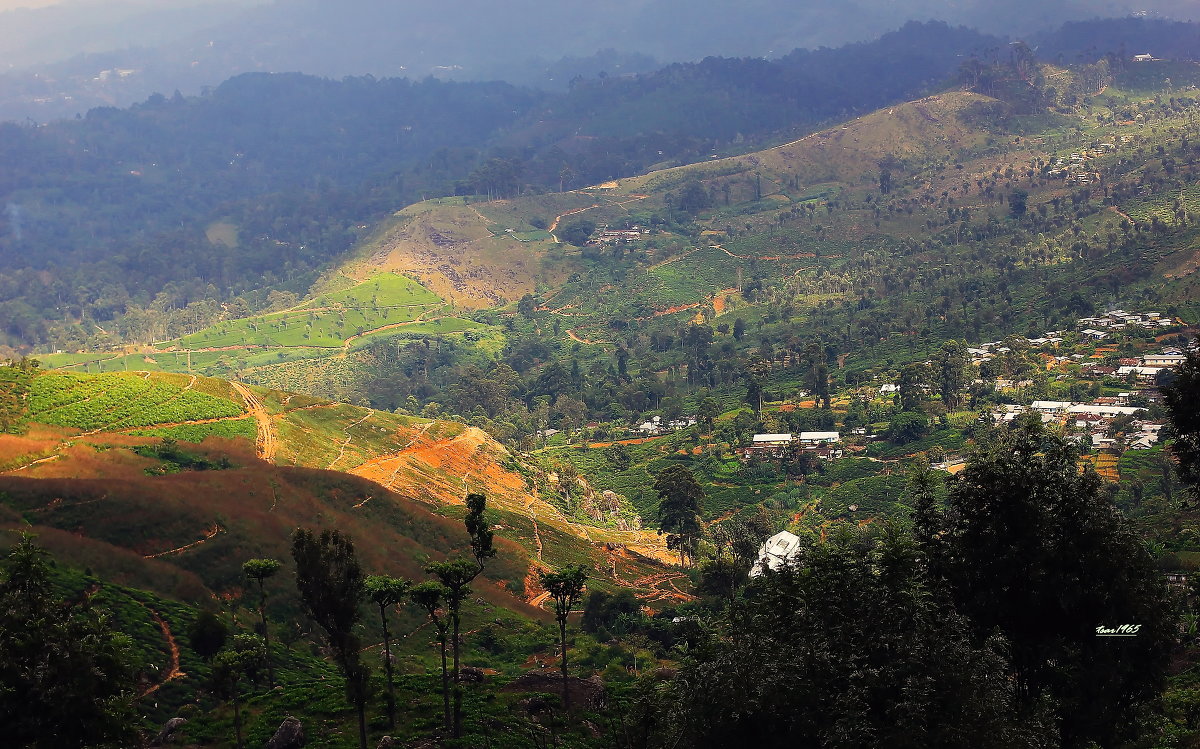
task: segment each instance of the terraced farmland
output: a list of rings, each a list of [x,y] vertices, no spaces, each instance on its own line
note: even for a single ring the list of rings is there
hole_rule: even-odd
[[[243,417],[246,411],[235,402],[196,390],[191,384],[183,385],[148,373],[101,376],[51,372],[38,377],[31,384],[29,400],[29,418],[35,422],[87,431],[119,431],[165,425]]]
[[[269,370],[295,361],[336,359],[375,340],[435,336],[471,336],[471,340],[489,340],[497,337],[493,327],[451,314],[441,298],[408,277],[394,273],[380,273],[361,283],[342,275],[324,282],[324,291],[293,308],[259,316],[224,321],[190,335],[133,352],[57,353],[38,357],[46,367],[86,373],[132,372],[176,372],[254,381],[275,381]],[[287,387],[300,390],[305,384],[285,378]]]

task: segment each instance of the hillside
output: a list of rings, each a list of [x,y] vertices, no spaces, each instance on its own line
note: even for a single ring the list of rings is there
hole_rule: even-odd
[[[218,323],[197,333],[138,352],[49,355],[48,365],[88,370],[160,369],[229,377],[323,397],[416,412],[432,401],[465,419],[472,406],[451,392],[469,365],[486,371],[495,357],[550,346],[553,354],[534,353],[533,362],[589,360],[615,345],[633,353],[643,377],[683,372],[683,363],[644,336],[678,336],[678,327],[692,320],[730,329],[736,320],[778,324],[780,311],[793,316],[850,300],[862,307],[856,323],[839,322],[841,351],[877,343],[912,313],[883,313],[897,299],[896,279],[929,275],[932,263],[952,269],[954,278],[931,279],[956,301],[964,284],[1008,284],[1006,258],[992,255],[988,245],[1003,235],[1014,248],[1017,272],[1053,277],[1063,292],[1041,316],[1058,316],[1071,293],[1110,299],[1114,274],[1156,278],[1176,290],[1191,261],[1185,237],[1158,244],[1154,259],[1130,265],[1107,255],[1126,231],[1124,217],[1150,222],[1144,203],[1169,204],[1166,182],[1139,177],[1152,149],[1165,148],[1185,124],[1189,97],[1153,98],[1170,80],[1183,91],[1198,79],[1194,63],[1148,63],[1128,69],[1100,95],[1088,95],[1093,69],[1045,68],[1050,102],[1043,114],[1018,114],[1004,101],[961,89],[898,104],[767,150],[658,171],[566,192],[489,201],[468,197],[429,200],[398,211],[326,273],[306,299],[276,313]],[[958,303],[957,335],[1007,334],[999,306],[973,311]],[[713,363],[709,384],[730,383],[745,366],[730,350]],[[1007,199],[1014,191],[1027,193],[1030,228],[1013,228]],[[579,231],[599,226],[639,228],[635,241]],[[1105,196],[1094,174],[1137,183]],[[1105,248],[1093,262],[1081,263],[1082,243]],[[522,404],[532,412],[539,385],[529,384]],[[533,316],[512,314],[525,296],[532,302]],[[1091,185],[1085,202],[1077,178],[1085,174]],[[535,431],[524,426],[503,439],[520,439]],[[1166,227],[1173,212],[1165,207],[1155,227]],[[1171,293],[1180,303],[1191,304],[1187,294]],[[1066,200],[1079,217],[1064,216]]]
[[[713,58],[633,76],[607,75],[578,80],[568,91],[553,94],[500,83],[450,83],[430,78],[352,78],[328,80],[291,73],[246,73],[193,97],[154,95],[127,109],[100,106],[83,117],[31,127],[0,123],[0,202],[0,276],[12,283],[0,290],[0,346],[72,350],[157,341],[186,335],[220,320],[274,311],[277,294],[306,294],[317,277],[373,235],[396,210],[425,198],[482,194],[506,197],[553,192],[638,175],[658,166],[707,160],[710,155],[751,151],[878,108],[940,90],[964,58],[983,54],[999,40],[941,23],[912,23],[873,42],[791,54],[772,60]],[[96,70],[87,69],[86,85],[118,86],[139,76],[95,83]],[[57,82],[39,80],[32,88],[54,98]],[[43,292],[47,282],[58,290],[55,303]],[[547,225],[558,211],[545,210]]]
[[[372,565],[417,577],[423,560],[440,557],[455,547],[454,517],[468,492],[486,492],[505,552],[493,580],[509,593],[495,600],[518,611],[540,592],[527,586],[536,571],[582,560],[604,572],[608,585],[656,593],[638,582],[661,570],[655,560],[666,555],[661,541],[652,531],[620,530],[625,521],[588,526],[566,516],[543,496],[545,478],[536,468],[523,464],[481,430],[450,422],[402,416],[211,379],[159,373],[76,375],[49,372],[32,378],[28,385],[27,432],[0,436],[5,472],[0,478],[9,525],[24,517],[64,557],[117,580],[196,600],[206,589],[216,595],[238,582],[240,560],[254,547],[283,559],[292,528],[332,524],[362,539]],[[181,459],[160,445],[162,438],[179,439]],[[89,540],[72,547],[65,533]],[[171,582],[166,590],[154,584],[156,575]],[[164,565],[176,568],[163,576]]]
[[[1195,337],[1200,328],[1199,64],[1114,57],[1071,67],[1039,62],[1019,43],[1004,61],[965,64],[957,88],[884,108],[776,146],[679,167],[666,155],[653,171],[572,190],[569,167],[552,195],[515,187],[519,163],[497,155],[467,188],[487,194],[425,200],[355,230],[362,239],[301,290],[271,293],[260,312],[232,299],[147,344],[97,353],[59,353],[0,366],[0,528],[34,530],[66,565],[59,582],[71,601],[102,595],[163,677],[144,667],[143,721],[188,714],[187,743],[227,743],[230,709],[203,685],[221,668],[181,654],[173,634],[211,605],[236,629],[254,627],[258,612],[241,563],[255,556],[288,560],[292,528],[334,526],[354,536],[365,569],[420,579],[434,562],[486,546],[492,530],[499,552],[462,600],[467,737],[457,741],[438,715],[445,656],[448,589],[424,612],[378,599],[365,609],[395,623],[402,742],[415,746],[629,745],[727,747],[743,737],[818,746],[896,736],[899,744],[1068,746],[1181,745],[1194,738],[1199,653],[1182,616],[1198,605],[1188,577],[1200,569],[1200,525],[1182,496],[1198,482],[1187,395],[1200,391]],[[315,724],[314,746],[353,743],[342,687],[300,606],[290,562],[268,584],[271,643],[287,675],[280,690],[247,683],[245,711],[258,745],[290,710]],[[386,731],[380,674],[358,694],[364,736]],[[572,711],[549,675],[558,633],[564,681],[591,695]],[[236,253],[244,229],[234,219],[207,225],[206,240]],[[378,652],[384,629],[371,616],[358,625],[351,653]],[[1130,616],[1141,639],[1107,643],[1095,623]],[[484,523],[463,506],[471,491],[489,498]],[[548,620],[565,595],[582,616]],[[548,570],[575,578],[554,600]],[[780,569],[751,577],[755,563]]]
[[[456,302],[471,307],[515,301],[521,294],[555,289],[572,268],[570,248],[558,247],[558,254],[546,256],[554,246],[551,236],[528,237],[538,223],[553,227],[583,219],[616,222],[632,214],[664,209],[664,195],[693,180],[703,180],[710,189],[722,192],[733,205],[755,201],[755,190],[769,199],[774,195],[789,205],[820,199],[847,185],[859,185],[865,176],[877,173],[879,160],[890,157],[921,163],[976,149],[987,137],[986,131],[963,122],[965,112],[989,100],[966,92],[953,92],[891,107],[766,151],[662,170],[568,193],[467,205],[438,201],[420,204],[398,213],[389,226],[348,266],[360,275],[365,268],[409,274]],[[557,275],[547,275],[548,258]]]

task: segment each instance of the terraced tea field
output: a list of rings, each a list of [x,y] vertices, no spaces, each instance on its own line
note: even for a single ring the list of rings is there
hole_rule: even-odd
[[[142,428],[200,422],[216,423],[226,419],[241,419],[246,417],[245,409],[232,400],[196,389],[198,378],[131,373],[102,376],[50,372],[35,378],[30,388],[27,418],[38,423],[76,429],[86,432],[116,432]]]
[[[410,278],[394,273],[382,273],[360,283],[341,275],[325,285],[330,289],[292,308],[268,314],[222,322],[182,338],[134,352],[57,353],[38,357],[46,367],[88,373],[159,371],[242,378],[245,372],[296,361],[337,357],[381,338],[471,335],[477,340],[494,336],[492,329],[483,324],[450,314],[443,300]]]

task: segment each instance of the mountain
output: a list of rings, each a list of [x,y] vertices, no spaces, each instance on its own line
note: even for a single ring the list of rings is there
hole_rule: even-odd
[[[769,61],[710,60],[628,80],[580,82],[563,98],[506,87],[249,75],[198,101],[157,99],[130,112],[102,111],[81,122],[13,130],[18,165],[5,230],[13,272],[6,309],[12,343],[48,334],[21,325],[52,309],[61,330],[94,326],[101,351],[81,346],[0,367],[0,522],[37,531],[67,567],[54,572],[62,615],[102,606],[154,667],[141,667],[140,726],[180,716],[184,743],[224,745],[246,725],[259,745],[288,714],[299,717],[321,746],[355,745],[350,702],[362,696],[363,734],[421,745],[678,745],[723,746],[752,730],[830,744],[843,726],[867,726],[902,743],[1083,745],[1162,744],[1194,735],[1195,651],[1173,597],[1197,605],[1181,580],[1200,563],[1194,511],[1181,506],[1180,439],[1191,429],[1175,393],[1195,388],[1197,364],[1184,355],[1200,324],[1198,147],[1194,135],[1200,63],[1104,53],[1067,66],[1019,43],[958,59],[952,48],[908,57],[916,70],[889,70],[899,40],[980,39],[936,24],[907,27],[889,42]],[[373,667],[388,616],[395,650],[361,691],[347,690],[292,589],[287,540],[294,526],[347,529],[368,569],[421,578],[428,563],[465,553],[467,528],[494,531],[499,552],[466,597],[460,637],[446,635],[444,613],[373,604],[353,631]],[[404,172],[382,163],[413,100],[452,124],[446,91],[465,100],[485,89],[496,112],[516,90],[531,102],[499,127],[485,156],[423,142]],[[208,664],[191,632],[204,607],[237,633],[270,632],[277,689],[245,672],[241,690],[213,684],[232,652]],[[443,741],[444,644],[460,645],[467,738]],[[586,578],[578,623],[540,574],[551,569]],[[399,182],[436,169],[453,191],[403,207]],[[310,113],[296,102],[372,100],[381,90],[405,102],[394,109]],[[239,569],[248,557],[286,560],[262,602]],[[103,225],[132,201],[159,223],[135,255],[120,250],[142,218]],[[207,106],[234,122],[210,140],[174,141]],[[295,124],[265,133],[235,114],[256,104]],[[941,716],[962,715],[949,739],[927,740],[937,719],[897,722],[894,715]],[[489,497],[485,523],[463,522],[462,496],[477,489]],[[751,580],[765,541],[791,564]],[[748,137],[741,130],[775,102],[795,107]],[[383,673],[397,678],[400,722],[388,726]],[[707,87],[713,101],[735,101],[745,120],[697,105]],[[599,168],[589,158],[621,142],[631,149]],[[244,159],[253,178],[208,181]],[[358,195],[372,196],[375,214],[357,220]],[[5,596],[22,567],[10,563],[0,581]],[[62,254],[30,259],[21,241]],[[160,275],[125,295],[142,268]],[[238,276],[241,261],[273,273]],[[47,213],[25,225],[25,205]]]
[[[695,162],[723,150],[747,151],[763,139],[792,139],[824,124],[939,90],[965,57],[986,52],[997,40],[940,24],[912,24],[875,42],[767,61],[712,59],[626,79],[606,78],[580,83],[566,94],[548,94],[499,83],[467,84],[360,78],[336,82],[297,75],[246,75],[227,81],[209,95],[192,99],[156,97],[128,110],[94,109],[87,118],[37,128],[4,124],[0,156],[7,168],[0,175],[0,270],[12,283],[0,293],[0,327],[14,348],[38,342],[70,350],[110,330],[121,340],[145,342],[189,333],[217,319],[217,302],[252,311],[269,309],[270,290],[305,294],[317,274],[390,213],[425,196],[546,192],[640,174],[655,165]],[[139,329],[147,320],[136,310],[150,310],[169,330]],[[47,280],[61,292],[48,296],[42,291]]]
[[[980,1],[923,0],[901,4],[879,0],[859,0],[853,3],[754,1],[732,5],[723,1],[625,0],[606,4],[528,0],[500,5],[473,0],[456,0],[452,17],[445,16],[445,4],[422,0],[400,4],[371,0],[357,0],[335,6],[315,0],[282,0],[249,8],[233,17],[197,29],[197,14],[229,15],[230,5],[204,5],[177,11],[170,43],[158,44],[163,11],[129,18],[119,42],[103,50],[104,33],[82,44],[65,29],[41,44],[45,34],[14,34],[6,51],[16,61],[36,59],[29,48],[72,49],[93,53],[13,73],[0,82],[0,119],[68,117],[99,105],[126,106],[156,93],[195,92],[245,72],[300,72],[322,76],[433,76],[455,80],[500,80],[561,90],[577,75],[641,73],[660,63],[698,60],[708,56],[777,57],[797,48],[817,49],[870,39],[910,21],[936,19],[998,35],[1027,36],[1072,21],[1134,13],[1187,20],[1196,16],[1193,4],[1181,0],[1084,2],[1077,0],[997,4]],[[67,12],[53,8],[10,14],[15,20],[36,19],[41,28],[71,28],[56,16]],[[103,29],[115,19],[97,19]]]
[[[1162,309],[1169,317],[1195,322],[1193,190],[1194,144],[1184,136],[1200,69],[1193,63],[1126,63],[1123,70],[1042,68],[1036,91],[1050,105],[1027,115],[1029,88],[1006,62],[979,78],[993,96],[963,88],[892,106],[766,150],[661,170],[566,192],[489,201],[482,196],[427,201],[399,211],[324,276],[312,295],[266,316],[228,319],[196,333],[140,349],[44,356],[47,365],[91,372],[147,368],[234,376],[266,386],[406,411],[455,414],[517,449],[538,455],[557,474],[567,465],[602,489],[626,497],[644,518],[656,512],[651,478],[680,454],[704,455],[744,441],[752,428],[771,433],[832,428],[841,414],[813,408],[818,371],[827,366],[832,390],[893,377],[903,362],[931,356],[944,339],[979,342],[1073,328],[1085,313],[1123,305]],[[727,459],[703,466],[712,491],[708,514],[739,511],[777,493],[776,474],[744,475]],[[704,409],[725,418],[677,440],[642,441],[636,425],[655,415],[668,421]],[[749,420],[742,399],[751,381],[789,408]],[[929,448],[962,449],[962,426],[944,425],[935,442],[894,447],[898,457]],[[900,485],[872,470],[860,476],[879,508]],[[550,430],[578,433],[598,450],[568,449]],[[1156,100],[1169,78],[1182,94]],[[836,408],[848,410],[858,396],[845,395]],[[842,491],[835,506],[858,505]],[[632,239],[615,231],[636,226]],[[1104,95],[1088,93],[1100,79]]]
[[[171,4],[167,7],[139,0],[105,3],[86,0],[68,0],[39,7],[0,11],[0,55],[5,73],[50,65],[84,55],[139,48],[159,47],[178,42],[198,30],[215,25],[246,10],[251,3],[244,0],[196,0],[192,2]]]

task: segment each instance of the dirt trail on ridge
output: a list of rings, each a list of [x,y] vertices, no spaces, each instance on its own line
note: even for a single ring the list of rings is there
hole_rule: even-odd
[[[277,450],[277,443],[271,417],[258,397],[254,395],[250,389],[241,383],[231,381],[230,384],[241,396],[249,412],[256,420],[258,427],[258,454],[261,459],[269,462],[273,461]]]
[[[150,686],[138,696],[142,698],[146,697],[156,692],[169,682],[176,679],[184,678],[187,674],[180,669],[180,649],[169,625],[157,612],[139,601],[140,605],[148,611],[155,622],[159,627],[168,645],[170,656],[170,661],[167,671],[159,682]]]

